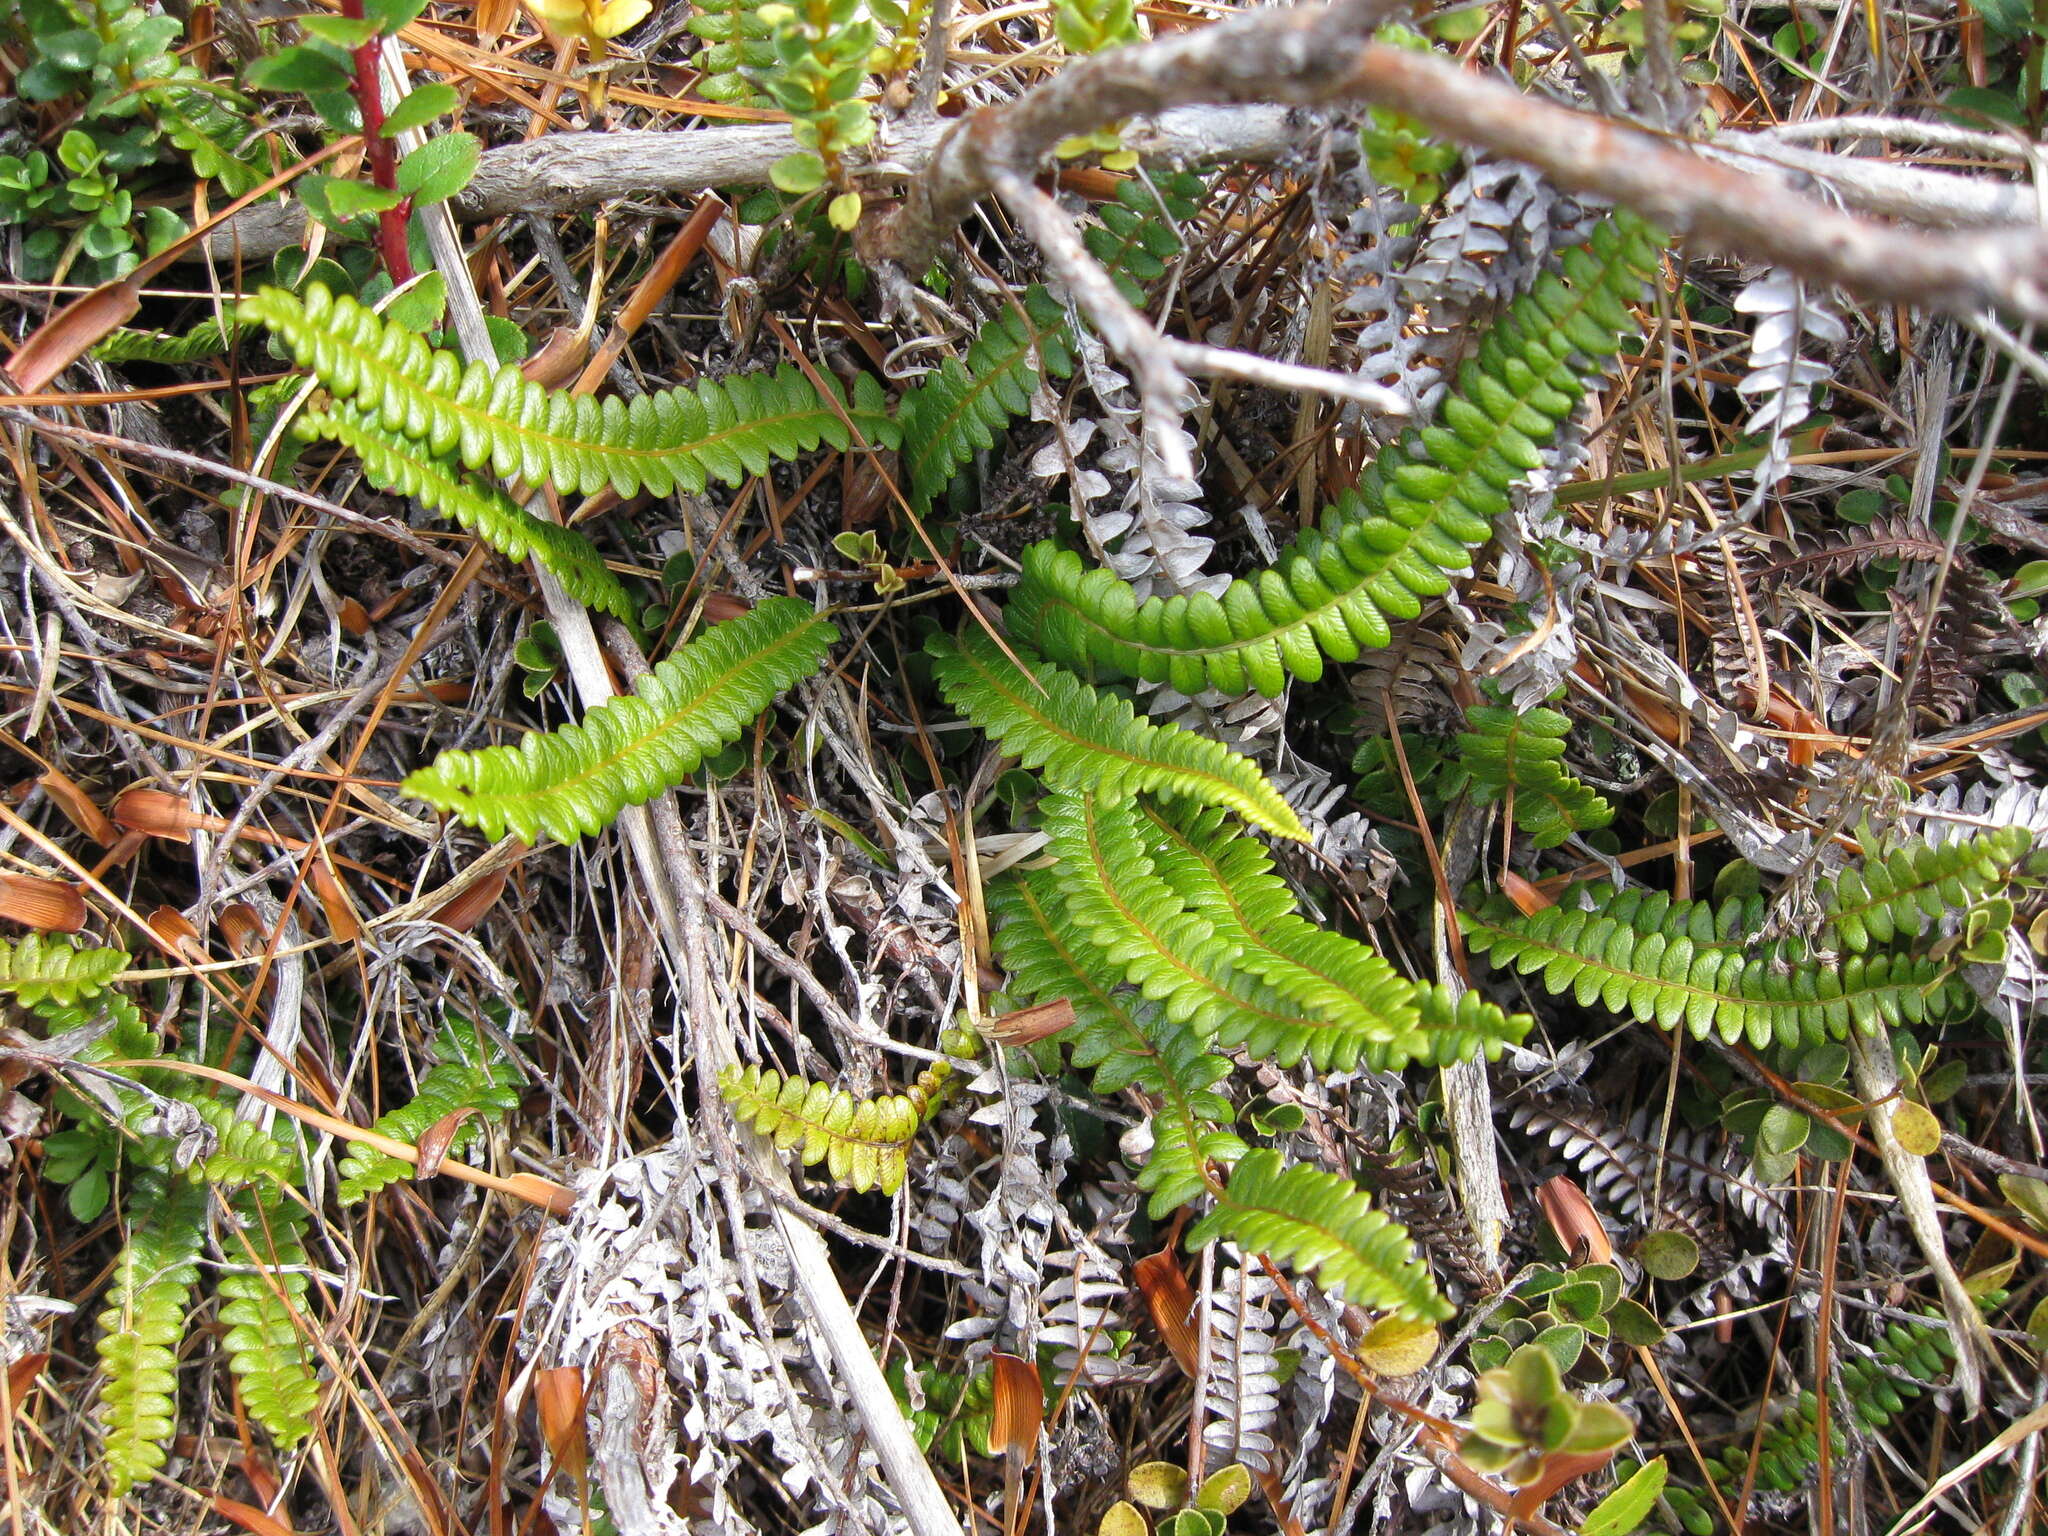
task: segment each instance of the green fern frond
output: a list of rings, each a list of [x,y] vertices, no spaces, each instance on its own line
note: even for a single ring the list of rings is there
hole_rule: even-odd
[[[380,489],[413,498],[430,510],[452,519],[510,560],[532,559],[552,572],[570,595],[583,604],[631,621],[639,609],[588,539],[580,531],[538,518],[495,487],[472,480],[451,460],[431,457],[416,442],[386,431],[351,404],[337,401],[330,410],[306,410],[293,424],[301,440],[330,439],[353,451],[368,479]]]
[[[1371,1207],[1367,1195],[1341,1177],[1305,1165],[1286,1165],[1276,1151],[1261,1148],[1245,1155],[1231,1172],[1227,1188],[1214,1207],[1187,1235],[1189,1249],[1222,1238],[1314,1276],[1323,1287],[1361,1306],[1421,1321],[1447,1320],[1455,1310],[1438,1294],[1405,1229]]]
[[[1306,833],[1295,813],[1250,760],[1179,726],[1159,726],[1138,717],[1128,701],[1098,690],[1018,649],[1022,670],[984,633],[972,630],[959,643],[936,635],[927,642],[937,681],[947,700],[1026,767],[1039,769],[1050,786],[1118,801],[1144,790],[1227,807],[1251,822],[1290,839],[1305,839]]]
[[[1682,1022],[1698,1038],[1714,1032],[1730,1043],[1746,1038],[1753,1046],[1819,1044],[1831,1037],[1965,1014],[1975,1003],[1967,987],[1930,959],[1884,953],[1848,957],[1825,966],[1782,944],[1763,946],[1745,941],[1761,925],[1761,900],[1734,900],[1720,908],[1635,889],[1618,892],[1603,881],[1569,895],[1560,904],[1523,917],[1501,902],[1461,920],[1467,944],[1496,967],[1539,975],[1546,990],[1671,1030]]]
[[[436,1035],[433,1051],[437,1063],[422,1077],[415,1095],[408,1103],[379,1117],[372,1129],[398,1140],[415,1144],[437,1124],[465,1109],[477,1114],[465,1121],[447,1147],[447,1155],[462,1158],[483,1138],[485,1119],[502,1116],[517,1106],[523,1082],[518,1067],[505,1060],[474,1022],[450,1011]],[[362,1143],[352,1143],[339,1164],[338,1201],[344,1205],[356,1203],[398,1181],[412,1177],[416,1171],[411,1164]]]
[[[229,352],[238,344],[244,327],[234,317],[234,306],[228,304],[221,315],[210,317],[182,333],[143,330],[121,327],[110,332],[90,349],[93,358],[111,363],[142,362],[164,365],[182,365]]]
[[[1424,600],[1442,594],[1509,505],[1513,485],[1542,463],[1541,445],[1576,408],[1586,385],[1636,328],[1627,307],[1660,259],[1659,239],[1644,221],[1619,210],[1596,227],[1590,245],[1566,253],[1560,273],[1545,274],[1489,332],[1441,408],[1441,420],[1385,452],[1362,480],[1272,568],[1231,584],[1219,598],[1203,594],[1139,601],[1131,585],[1048,543],[1031,546],[1005,616],[1011,632],[1064,665],[1110,668],[1194,694],[1206,688],[1278,695],[1290,674],[1311,681],[1321,676],[1324,656],[1343,662],[1390,642],[1392,622],[1418,617]]]
[[[1043,371],[1064,379],[1073,369],[1062,308],[1043,288],[1033,284],[1016,305],[1002,309],[968,346],[965,360],[949,359],[903,396],[898,411],[905,447],[903,457],[914,501],[924,506],[946,489],[961,466],[976,453],[990,448],[1011,419],[1024,414]]]
[[[1468,730],[1457,735],[1458,765],[1469,777],[1482,804],[1512,796],[1513,823],[1540,849],[1558,846],[1575,833],[1605,826],[1613,819],[1613,808],[1606,800],[1560,766],[1571,722],[1563,713],[1545,708],[1518,710],[1495,706],[1476,706],[1467,711]]]
[[[189,1296],[198,1279],[198,1260],[205,1230],[206,1192],[185,1177],[147,1169],[136,1175],[130,1188],[131,1219],[128,1240],[116,1260],[96,1347],[104,1374],[100,1392],[100,1419],[105,1428],[104,1460],[110,1492],[117,1499],[162,1468],[167,1458],[164,1445],[175,1427],[176,1351],[185,1334]]]
[[[952,1065],[944,1060],[930,1063],[904,1092],[859,1100],[845,1090],[793,1077],[757,1065],[727,1065],[718,1078],[721,1092],[740,1122],[773,1139],[778,1152],[797,1146],[804,1167],[824,1163],[833,1182],[856,1192],[875,1190],[893,1196],[900,1188],[907,1172],[909,1143],[937,1112],[956,1085]]]
[[[198,1106],[219,1137],[216,1149],[199,1170],[204,1182],[222,1193],[229,1221],[220,1243],[226,1265],[217,1286],[225,1332],[223,1342],[247,1412],[286,1450],[308,1435],[318,1398],[316,1360],[307,1337],[306,1299],[311,1287],[304,1237],[309,1215],[295,1193],[300,1174],[298,1158],[278,1134],[239,1118],[220,1101],[204,1101]]]
[[[1029,1003],[1064,998],[1072,1005],[1076,1021],[1062,1035],[1076,1069],[1093,1069],[1092,1089],[1102,1097],[1133,1087],[1154,1101],[1150,1122],[1154,1147],[1135,1177],[1154,1219],[1160,1219],[1218,1186],[1211,1167],[1228,1167],[1246,1152],[1245,1143],[1229,1128],[1235,1117],[1232,1107],[1212,1086],[1229,1075],[1229,1063],[1205,1049],[1196,1031],[1170,1022],[1154,1007],[1099,979],[1109,965],[1092,942],[1074,929],[1053,876],[1042,870],[1000,879],[987,892],[988,910],[996,925],[995,950],[1009,972],[1008,995]]]
[[[81,946],[63,935],[31,933],[13,942],[0,941],[0,994],[10,995],[20,1004],[31,1006],[47,1001],[61,1006],[99,994],[128,965],[130,957],[124,950]]]
[[[2032,833],[2021,825],[1987,830],[1940,844],[1917,841],[1887,846],[1866,830],[1864,857],[1816,885],[1816,894],[1826,919],[1819,947],[1859,953],[1897,941],[1916,938],[1941,917],[1959,912],[2006,885],[2014,867],[2032,847]]]
[[[566,843],[602,830],[627,806],[643,804],[691,774],[706,756],[731,743],[776,695],[817,669],[837,631],[798,599],[774,598],[739,617],[712,627],[641,677],[632,694],[617,697],[556,732],[529,732],[519,745],[443,752],[431,766],[409,775],[402,788],[497,839],[510,830],[531,844],[544,832]]]
[[[421,336],[315,284],[303,300],[271,287],[242,302],[240,315],[266,325],[289,357],[380,425],[474,471],[487,465],[496,476],[585,496],[609,486],[622,496],[702,491],[711,477],[733,484],[826,443],[843,451],[858,434],[867,442],[893,446],[896,429],[886,414],[879,385],[863,374],[850,403],[834,384],[827,398],[795,367],[643,395],[630,401],[547,390],[510,365],[464,364],[452,353],[432,349]]]
[[[1181,170],[1129,176],[1118,183],[1112,200],[1094,209],[1098,221],[1083,230],[1083,243],[1132,304],[1141,305],[1148,287],[1165,277],[1170,263],[1184,248],[1177,226],[1195,216],[1208,196],[1208,184],[1196,172]]]

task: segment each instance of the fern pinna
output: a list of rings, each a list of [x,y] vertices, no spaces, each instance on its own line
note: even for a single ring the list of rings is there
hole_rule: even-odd
[[[1943,846],[1878,847],[1820,888],[1824,936],[1840,948],[1817,951],[1795,938],[1758,942],[1765,915],[1762,897],[1734,898],[1718,907],[1638,889],[1619,891],[1604,882],[1571,891],[1558,905],[1521,916],[1500,899],[1462,920],[1467,941],[1495,965],[1539,976],[1546,990],[1670,1029],[1682,1023],[1696,1036],[1766,1045],[1816,1044],[1849,1034],[1965,1015],[1975,1007],[1975,995],[1941,960],[1912,948],[1936,901],[1963,908],[2001,887],[2031,843],[2025,828],[2001,828]],[[1889,947],[1874,937],[1880,933],[1901,941]]]
[[[942,694],[1026,767],[1039,769],[1048,785],[1121,801],[1137,791],[1153,791],[1229,808],[1255,824],[1290,839],[1306,837],[1298,817],[1248,759],[1179,726],[1159,726],[1138,718],[1131,702],[1087,686],[1069,673],[1039,663],[1029,652],[1011,645],[1016,661],[987,634],[973,630],[957,643],[937,636],[927,643]]]
[[[544,832],[566,843],[602,831],[628,806],[644,804],[694,771],[704,758],[733,741],[775,696],[817,669],[837,632],[799,600],[775,597],[739,617],[713,626],[641,677],[631,694],[618,696],[555,732],[529,732],[517,746],[448,751],[404,781],[403,789],[497,838],[510,831],[531,844]]]
[[[1627,308],[1661,259],[1657,233],[1639,218],[1618,210],[1597,226],[1589,244],[1565,254],[1562,273],[1545,274],[1488,333],[1441,408],[1441,420],[1383,453],[1365,477],[1268,570],[1233,582],[1219,598],[1202,594],[1138,600],[1131,585],[1048,542],[1026,550],[1023,578],[1005,612],[1011,631],[1055,661],[1081,668],[1104,668],[1196,694],[1207,688],[1277,695],[1291,675],[1314,681],[1326,656],[1343,662],[1390,642],[1392,622],[1419,616],[1423,600],[1442,594],[1509,505],[1513,485],[1544,462],[1540,446],[1575,409],[1584,389],[1636,327]]]

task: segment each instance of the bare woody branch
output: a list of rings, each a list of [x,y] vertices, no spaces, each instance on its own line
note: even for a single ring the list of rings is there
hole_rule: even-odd
[[[862,256],[920,271],[973,206],[994,189],[994,177],[1004,170],[1028,175],[1062,140],[1123,119],[1197,104],[1271,103],[1315,105],[1350,93],[1349,69],[1380,26],[1409,10],[1400,0],[1341,0],[1326,8],[1261,11],[1155,42],[1110,51],[1070,63],[1053,78],[1012,101],[980,109],[957,125],[939,144],[928,166],[911,184],[900,207],[862,227]]]
[[[2032,227],[1954,233],[1883,224],[1835,211],[1769,178],[1750,175],[1706,158],[1681,142],[1532,98],[1504,82],[1474,74],[1434,57],[1373,43],[1360,52],[1348,85],[1361,98],[1405,113],[1445,137],[1534,165],[1564,190],[1599,194],[1625,205],[1705,248],[1785,267],[1810,280],[1836,284],[1865,298],[1964,315],[1992,308],[2027,320],[2048,320],[2048,232]]]

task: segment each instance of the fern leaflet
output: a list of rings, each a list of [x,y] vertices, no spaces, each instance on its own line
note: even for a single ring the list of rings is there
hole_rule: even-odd
[[[990,449],[1011,418],[1025,413],[1042,372],[1067,377],[1073,365],[1060,306],[1042,287],[1032,285],[1017,304],[1000,312],[969,344],[964,362],[950,358],[902,397],[898,413],[911,492],[917,504],[926,505],[949,485],[957,470],[978,452]]]
[[[894,1196],[907,1174],[909,1143],[945,1102],[956,1085],[950,1062],[931,1062],[903,1092],[859,1100],[843,1089],[782,1074],[758,1065],[728,1065],[719,1076],[720,1090],[740,1121],[773,1140],[778,1151],[797,1146],[804,1166],[824,1163],[833,1181],[856,1192],[875,1190]]]
[[[206,1193],[187,1178],[147,1169],[135,1175],[130,1205],[138,1214],[131,1222],[128,1242],[116,1260],[96,1347],[104,1373],[100,1397],[109,1490],[117,1499],[162,1467],[175,1421],[176,1351],[185,1331],[188,1298],[198,1279],[197,1264],[205,1230]]]
[[[182,333],[143,330],[121,327],[110,332],[90,349],[92,357],[112,363],[143,362],[164,365],[186,364],[231,351],[240,339],[242,328],[232,305],[224,307],[224,315],[211,317]]]
[[[404,781],[403,789],[497,838],[508,830],[533,843],[543,831],[566,843],[602,830],[627,806],[644,804],[693,772],[704,758],[735,739],[777,694],[817,669],[837,632],[799,600],[775,597],[737,618],[714,626],[640,678],[633,693],[615,698],[555,732],[529,732],[517,746],[448,751]]]
[[[1047,542],[1026,550],[1023,579],[1005,612],[1010,629],[1057,662],[1107,667],[1194,694],[1206,688],[1278,695],[1290,673],[1309,681],[1320,677],[1325,656],[1344,662],[1390,642],[1392,621],[1418,617],[1423,600],[1443,593],[1506,508],[1518,478],[1542,464],[1541,444],[1575,410],[1584,386],[1635,328],[1626,306],[1660,258],[1657,237],[1642,220],[1619,210],[1596,227],[1590,244],[1565,254],[1562,274],[1547,274],[1490,330],[1442,408],[1442,424],[1422,429],[1391,450],[1271,569],[1232,583],[1219,598],[1200,593],[1139,601],[1130,585]]]
[[[1002,879],[988,891],[989,913],[997,924],[996,951],[1010,973],[1007,993],[1027,1003],[1066,998],[1076,1018],[1064,1035],[1074,1067],[1093,1070],[1092,1089],[1100,1096],[1135,1087],[1156,1102],[1151,1119],[1153,1149],[1135,1180],[1148,1193],[1150,1214],[1157,1220],[1218,1186],[1210,1166],[1228,1167],[1246,1152],[1245,1143],[1229,1129],[1235,1117],[1232,1107],[1212,1086],[1228,1075],[1229,1063],[1206,1050],[1195,1031],[1168,1023],[1156,1009],[1098,979],[1110,967],[1090,940],[1075,930],[1053,877],[1042,870]]]
[[[1992,891],[2004,888],[2014,867],[2032,847],[2032,835],[2026,827],[2006,825],[1935,845],[1922,840],[1887,846],[1866,830],[1864,857],[1816,885],[1816,893],[1825,915],[1821,946],[1859,952],[1921,935],[1933,922],[1973,905]]]
[[[622,496],[702,491],[712,476],[731,484],[826,443],[843,451],[855,440],[894,445],[896,429],[884,410],[880,386],[863,374],[849,403],[834,385],[826,397],[794,366],[622,400],[547,390],[510,365],[462,364],[454,354],[432,348],[417,334],[315,284],[303,300],[271,287],[242,302],[239,314],[266,326],[296,363],[311,370],[332,394],[350,401],[384,430],[423,444],[434,457],[455,457],[464,467],[584,496],[609,486]]]
[[[309,1215],[295,1195],[299,1173],[297,1159],[278,1137],[252,1122],[236,1119],[226,1104],[206,1100],[198,1106],[221,1140],[200,1171],[204,1182],[223,1191],[232,1229],[222,1242],[226,1264],[217,1286],[226,1333],[223,1341],[247,1411],[285,1450],[309,1434],[319,1390],[303,1307],[311,1286],[303,1235]]]
[[[413,498],[432,511],[453,519],[510,560],[532,559],[549,570],[575,600],[624,620],[634,619],[639,609],[588,539],[577,530],[538,518],[493,486],[483,485],[463,474],[453,461],[425,455],[417,443],[386,431],[353,406],[337,401],[331,409],[305,411],[294,423],[295,432],[303,440],[326,438],[339,442],[355,454],[367,478],[380,489]]]
[[[939,686],[946,699],[1026,766],[1040,769],[1048,785],[1117,801],[1146,790],[1228,807],[1252,823],[1291,839],[1307,836],[1295,812],[1248,759],[1179,726],[1159,726],[1137,717],[1129,701],[1094,689],[1062,670],[1044,665],[1020,649],[1021,669],[985,634],[974,630],[957,644],[937,635],[927,642]]]
[[[473,1022],[451,1011],[438,1032],[433,1046],[436,1063],[424,1076],[412,1101],[378,1118],[373,1129],[395,1139],[414,1144],[449,1116],[469,1109],[483,1116],[501,1116],[517,1106],[522,1082],[518,1067],[501,1059],[489,1040]],[[339,1162],[338,1200],[344,1205],[355,1203],[415,1173],[414,1165],[357,1142]],[[471,1118],[448,1143],[446,1154],[461,1158],[482,1138],[483,1123]]]

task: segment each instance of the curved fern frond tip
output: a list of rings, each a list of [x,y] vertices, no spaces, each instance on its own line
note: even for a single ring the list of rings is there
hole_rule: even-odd
[[[403,791],[454,815],[494,839],[510,831],[532,844],[544,833],[566,843],[603,831],[626,807],[644,804],[694,772],[704,758],[732,742],[775,696],[818,669],[838,632],[798,599],[774,597],[742,616],[714,626],[643,675],[634,690],[590,711],[581,721],[552,732],[529,732],[517,746],[448,751],[404,780]]]
[[[314,284],[303,299],[270,287],[241,303],[237,317],[263,323],[293,362],[311,371],[332,395],[349,400],[384,431],[424,445],[432,456],[567,494],[588,495],[610,486],[621,496],[701,492],[712,478],[732,484],[825,444],[844,451],[858,438],[874,446],[893,446],[899,439],[878,383],[862,374],[850,398],[830,380],[825,395],[794,365],[620,400],[545,389],[511,365],[469,364],[347,298]]]
[[[129,963],[130,955],[124,950],[83,946],[62,935],[32,933],[12,942],[0,942],[0,992],[29,1007],[43,1002],[66,1005],[100,994]]]
[[[1249,759],[1179,726],[1161,726],[1139,718],[1131,702],[1095,689],[1061,669],[1038,662],[1027,649],[1015,646],[1022,668],[978,629],[957,642],[936,635],[926,643],[944,697],[1026,767],[1039,769],[1051,787],[1117,802],[1144,791],[1226,807],[1255,825],[1292,840],[1306,840],[1307,832],[1292,808]]]
[[[451,460],[429,456],[414,441],[384,430],[381,425],[347,402],[336,402],[330,410],[306,410],[293,425],[301,439],[331,439],[352,450],[367,478],[380,489],[413,498],[432,511],[452,519],[510,560],[532,559],[549,570],[576,601],[630,622],[638,613],[636,605],[590,541],[579,531],[536,517],[495,487],[472,480]]]
[[[977,453],[993,447],[998,433],[1029,409],[1030,396],[1044,373],[1064,378],[1073,368],[1061,306],[1044,288],[1033,284],[1014,308],[1006,308],[981,330],[967,349],[965,360],[949,359],[904,396],[898,409],[905,447],[904,456],[913,499],[925,506],[948,486],[956,472]]]
[[[857,1193],[872,1190],[894,1196],[907,1174],[909,1143],[948,1098],[957,1081],[951,1063],[939,1061],[930,1064],[904,1092],[860,1100],[841,1088],[793,1077],[756,1065],[728,1065],[719,1076],[720,1091],[740,1121],[773,1141],[778,1152],[797,1147],[804,1167],[824,1163],[832,1181]]]
[[[1304,1165],[1289,1165],[1272,1149],[1257,1149],[1238,1160],[1214,1209],[1189,1231],[1186,1242],[1191,1250],[1221,1238],[1313,1275],[1322,1286],[1362,1306],[1429,1323],[1448,1319],[1455,1311],[1438,1292],[1404,1228],[1370,1206],[1367,1195],[1340,1176]]]
[[[1508,507],[1514,485],[1543,462],[1542,449],[1636,326],[1627,309],[1661,259],[1661,240],[1645,222],[1619,210],[1514,304],[1463,368],[1437,423],[1384,452],[1369,472],[1269,569],[1231,583],[1219,597],[1200,594],[1138,600],[1133,586],[1048,542],[1030,547],[1005,615],[1010,630],[1059,663],[1110,669],[1194,694],[1206,689],[1278,695],[1291,675],[1311,682],[1321,676],[1325,657],[1346,663],[1391,641],[1393,623],[1418,617],[1425,601],[1444,593]]]

